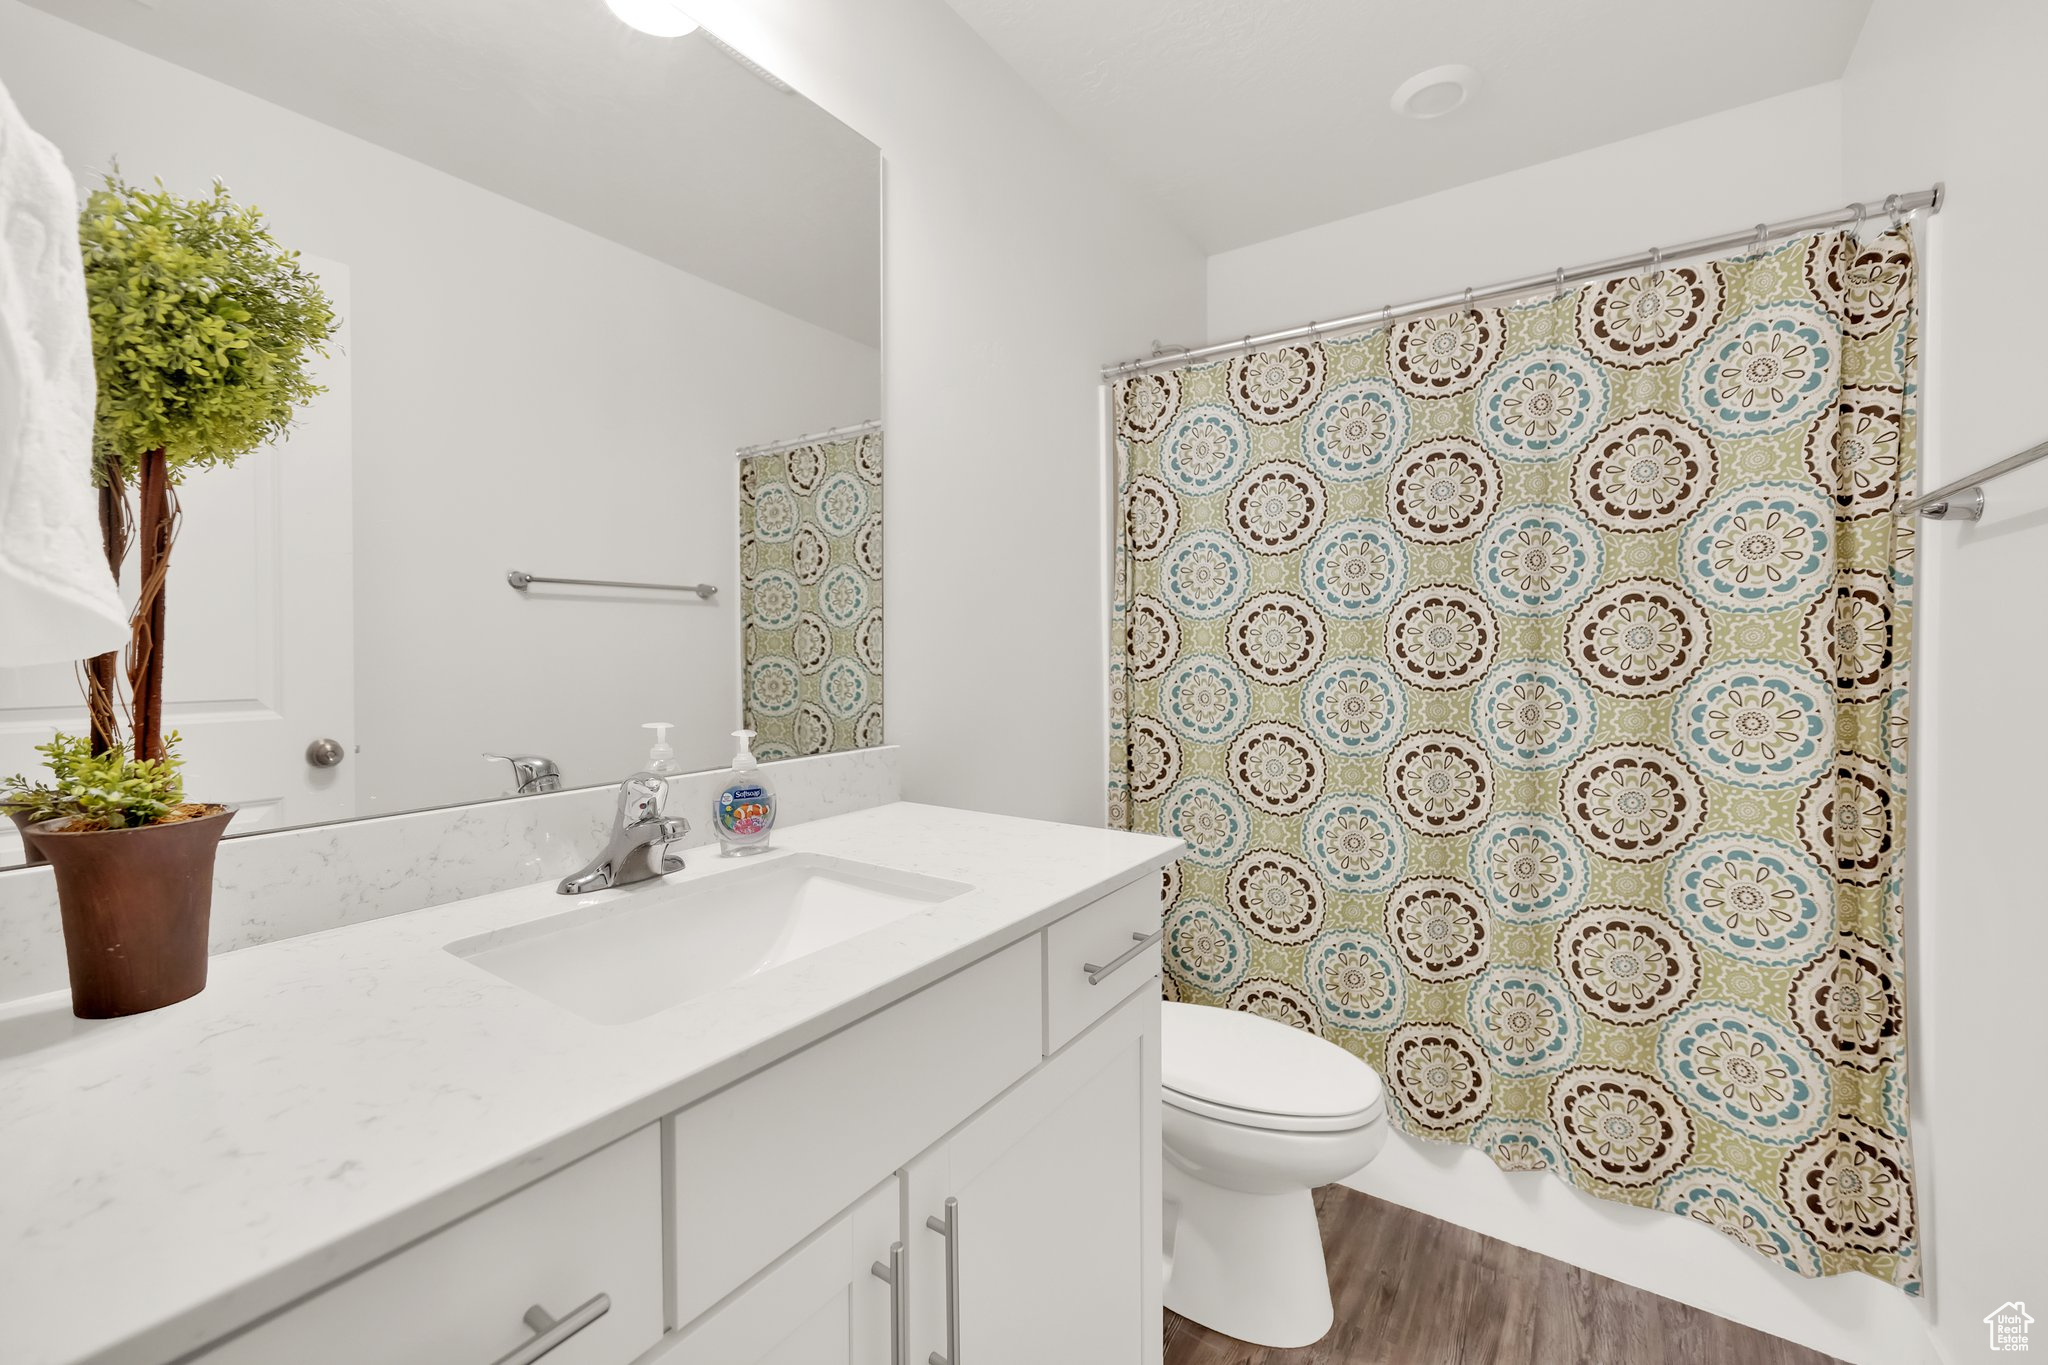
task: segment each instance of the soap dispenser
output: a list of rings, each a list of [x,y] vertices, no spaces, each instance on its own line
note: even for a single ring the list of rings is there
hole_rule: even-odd
[[[675,757],[674,751],[667,741],[667,733],[674,726],[667,722],[648,722],[641,728],[656,731],[656,739],[649,751],[646,771],[665,778],[682,772],[682,766]]]
[[[725,781],[714,800],[713,822],[721,848],[721,856],[746,856],[767,850],[776,814],[776,798],[771,784],[759,771],[758,760],[749,747],[754,730],[742,729],[731,733],[741,742]]]

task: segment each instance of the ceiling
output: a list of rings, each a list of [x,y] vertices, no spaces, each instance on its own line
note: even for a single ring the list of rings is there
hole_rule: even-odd
[[[880,169],[877,149],[800,96],[778,92],[739,66],[699,34],[668,41],[630,31],[595,0],[30,0],[46,11],[476,184],[837,333],[876,346],[880,329]]]
[[[1861,28],[1870,0],[1720,0],[1711,7],[1660,0],[1018,0],[947,0],[1032,87],[1210,252],[1243,246],[1839,77]],[[1388,107],[1394,89],[1423,69],[1453,62],[1477,69],[1480,85],[1464,108],[1432,122],[1402,118]],[[1798,154],[1795,128],[1778,147],[1729,147],[1727,163],[1702,173],[1738,177],[1748,156]]]

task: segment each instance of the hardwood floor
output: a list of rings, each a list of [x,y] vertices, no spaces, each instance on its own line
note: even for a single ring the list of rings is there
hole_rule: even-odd
[[[1344,1188],[1332,1185],[1318,1193],[1317,1201],[1335,1301],[1336,1325],[1322,1341],[1305,1349],[1283,1350],[1246,1345],[1168,1313],[1164,1365],[1841,1365],[1833,1358],[1570,1265]]]

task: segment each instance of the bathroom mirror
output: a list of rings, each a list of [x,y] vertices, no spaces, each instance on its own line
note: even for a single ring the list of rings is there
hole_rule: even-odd
[[[771,654],[784,646],[743,621],[741,517],[756,548],[759,486],[743,505],[740,449],[766,446],[776,471],[770,561],[816,603],[767,594],[777,615],[829,617],[822,645],[810,625],[794,695],[773,665],[768,704],[785,726],[763,758],[880,740],[880,432],[879,349],[880,157],[875,147],[702,30],[668,39],[629,28],[600,0],[357,0],[344,6],[220,0],[0,0],[0,83],[88,190],[114,165],[126,181],[199,196],[217,179],[320,279],[343,323],[313,400],[285,441],[185,479],[167,592],[166,727],[181,732],[193,798],[237,803],[236,834],[617,781],[644,765],[663,721],[680,771],[723,766],[743,711],[743,641]],[[33,745],[86,724],[75,667],[0,669],[0,775],[37,769]],[[13,829],[0,820],[0,866],[21,861]]]

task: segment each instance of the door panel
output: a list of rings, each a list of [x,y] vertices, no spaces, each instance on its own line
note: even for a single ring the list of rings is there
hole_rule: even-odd
[[[303,753],[310,740],[327,736],[354,745],[353,573],[348,273],[345,266],[302,257],[333,299],[344,328],[314,372],[328,391],[310,404],[283,442],[251,452],[235,466],[193,472],[179,487],[182,521],[167,587],[166,728],[181,732],[191,799],[236,803],[232,832],[349,818],[355,813],[355,764],[322,770],[307,765]],[[74,667],[66,665],[0,670],[0,776],[38,771],[42,759],[33,749],[56,729],[82,733],[87,720]],[[0,820],[0,867],[21,861],[21,847],[11,824]],[[122,586],[126,600],[135,600],[135,557],[131,555]]]

